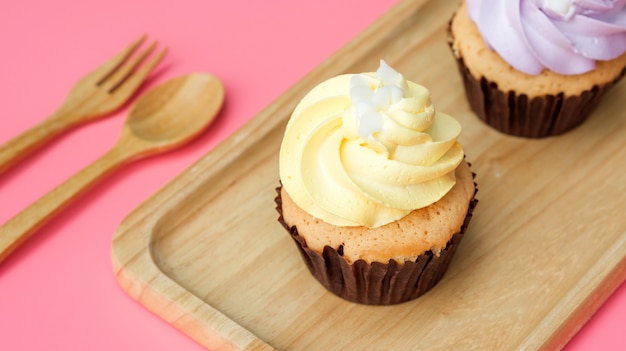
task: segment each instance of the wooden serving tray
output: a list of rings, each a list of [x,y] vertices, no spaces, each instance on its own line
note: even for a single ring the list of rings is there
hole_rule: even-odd
[[[610,92],[590,119],[579,128],[563,136],[537,140],[509,137],[485,126],[468,108],[454,61],[445,39],[447,22],[459,2],[455,0],[404,0],[280,97],[255,118],[136,209],[121,223],[113,241],[113,263],[120,285],[135,299],[209,349],[277,350],[463,350],[558,349],[567,342],[626,277],[626,217],[623,213],[626,202],[626,113],[622,105],[626,85],[620,84]],[[410,79],[430,88],[435,107],[458,118],[464,127],[460,140],[477,176],[479,202],[469,229],[444,279],[430,292],[416,300],[392,307],[365,306],[347,302],[327,292],[308,272],[288,234],[278,223],[273,200],[278,182],[278,151],[284,126],[298,100],[316,84],[339,73],[374,71],[381,57]]]

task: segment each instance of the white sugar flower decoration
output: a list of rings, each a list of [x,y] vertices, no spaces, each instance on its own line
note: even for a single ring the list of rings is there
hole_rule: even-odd
[[[386,64],[385,60],[380,60],[380,66],[376,72],[376,77],[380,82],[379,86],[366,76],[361,74],[355,75],[351,78],[350,87],[350,94],[355,110],[358,126],[358,133],[363,139],[381,131],[383,124],[384,113],[394,104],[400,101],[404,95],[406,84],[402,75]]]
[[[555,16],[558,18],[570,19],[576,12],[576,7],[573,0],[538,0],[537,3],[538,6],[549,15]]]

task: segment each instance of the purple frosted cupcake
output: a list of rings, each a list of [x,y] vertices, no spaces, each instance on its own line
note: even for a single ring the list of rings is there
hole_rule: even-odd
[[[485,123],[503,133],[530,138],[541,138],[564,133],[582,124],[594,109],[606,91],[623,77],[626,66],[626,1],[558,0],[464,0],[452,18],[449,29],[449,43],[456,58],[470,107]]]

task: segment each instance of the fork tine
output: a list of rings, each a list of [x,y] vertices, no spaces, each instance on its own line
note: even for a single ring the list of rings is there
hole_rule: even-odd
[[[156,42],[153,42],[148,48],[136,55],[128,59],[124,62],[104,81],[102,85],[108,92],[112,92],[117,87],[132,74],[132,73],[147,56],[154,50],[156,46]]]
[[[136,50],[146,39],[148,35],[143,35],[137,39],[122,51],[120,52],[104,64],[97,68],[92,74],[98,79],[95,85],[100,85],[104,83],[111,75],[115,73],[118,69]]]
[[[167,48],[164,48],[147,63],[133,73],[131,70],[131,74],[126,75],[125,78],[120,81],[114,86],[110,90],[111,92],[115,92],[123,95],[131,93],[137,89],[146,78],[153,69],[159,64],[167,53]],[[152,47],[147,50],[152,51]]]

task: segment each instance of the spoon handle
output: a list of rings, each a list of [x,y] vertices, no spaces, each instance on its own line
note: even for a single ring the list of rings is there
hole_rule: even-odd
[[[114,147],[100,158],[46,194],[0,227],[0,263],[45,224],[74,200],[98,182],[129,160],[128,154],[119,147]]]

